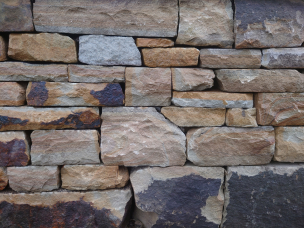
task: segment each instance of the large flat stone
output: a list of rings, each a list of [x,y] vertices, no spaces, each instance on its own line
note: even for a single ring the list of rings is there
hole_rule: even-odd
[[[8,182],[7,171],[5,167],[0,167],[0,191],[4,190],[8,184]]]
[[[31,151],[31,157],[32,165],[55,165],[92,164],[96,164],[100,163],[99,154],[100,154],[99,141],[99,133],[95,130],[40,130],[34,131],[31,135],[32,144]]]
[[[234,108],[232,109],[228,109],[226,113],[226,124],[227,126],[236,127],[258,127],[256,119],[256,109],[254,108],[246,109]]]
[[[17,106],[24,105],[26,102],[25,89],[26,91],[26,84],[23,84],[15,82],[0,82],[0,106]]]
[[[173,47],[175,42],[170,39],[160,38],[138,38],[137,37],[136,42],[137,47],[151,47],[149,48],[158,47]]]
[[[139,220],[143,223],[145,228],[158,227],[206,227],[211,228],[219,227],[222,217],[222,211],[224,200],[223,191],[224,169],[219,167],[197,167],[188,165],[183,167],[166,167],[168,168],[150,167],[133,169],[130,176],[131,181],[134,191],[136,206],[133,217]]]
[[[105,165],[143,166],[165,166],[184,165],[186,159],[185,150],[186,138],[183,132],[176,126],[166,119],[152,107],[148,108],[119,107],[117,108],[103,108],[102,112],[101,141],[101,156],[102,160]]]
[[[0,37],[0,61],[4,61],[7,60],[7,53],[8,45],[5,39],[1,36]]]
[[[206,128],[192,129],[187,132],[187,158],[196,165],[201,166],[221,166],[244,165],[257,165],[270,163],[274,153],[275,147],[275,136],[273,127],[244,128],[224,127],[204,127]]]

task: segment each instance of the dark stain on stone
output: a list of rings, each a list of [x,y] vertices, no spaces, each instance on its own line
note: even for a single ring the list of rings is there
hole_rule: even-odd
[[[246,114],[244,108],[242,111],[242,117],[246,117]]]
[[[12,125],[16,125],[25,126],[28,122],[30,120],[21,120],[20,118],[16,118],[5,116],[0,115],[0,130],[4,127]]]
[[[7,142],[0,142],[0,166],[5,166],[3,167],[12,166],[26,166],[28,163],[29,158],[27,154],[26,153],[26,148],[27,146],[24,140],[14,139],[14,140]]]
[[[98,100],[100,105],[105,106],[122,106],[124,103],[124,95],[121,87],[118,83],[116,84],[108,84],[104,89],[100,91],[96,91],[92,90],[90,93],[94,98]]]
[[[32,82],[31,89],[27,96],[27,104],[33,106],[43,106],[46,101],[47,101],[48,97],[48,91],[46,87],[46,82]]]

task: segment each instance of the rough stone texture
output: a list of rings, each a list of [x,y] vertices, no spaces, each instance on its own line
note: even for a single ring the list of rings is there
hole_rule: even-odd
[[[33,31],[34,29],[33,23],[32,20],[31,1],[29,0],[2,0],[0,3],[0,32],[18,32]]]
[[[170,106],[172,107],[165,107],[161,109],[161,113],[172,122],[177,125],[181,127],[189,127],[210,126],[220,126],[224,125],[225,121],[225,117],[226,109],[222,108],[217,109],[207,108],[178,107]]]
[[[120,83],[125,81],[124,74],[125,76],[125,67],[107,67],[88,65],[70,65],[68,66],[69,78],[69,82],[75,82],[96,83]]]
[[[38,131],[34,131],[31,135],[32,142],[31,153],[31,157],[32,165],[62,165],[71,164],[69,165],[78,164],[93,164],[100,163],[99,155],[100,151],[98,139],[99,139],[99,133],[95,130],[40,130]]]
[[[273,156],[275,148],[275,136],[273,127],[244,128],[224,127],[205,127],[207,128],[192,129],[187,132],[187,158],[196,165],[201,166],[221,166],[244,165],[253,165],[266,164],[270,162]]]
[[[85,36],[79,36],[79,61],[83,63],[95,65],[122,65],[141,66],[142,62],[141,59],[141,55],[137,47],[136,47],[134,39],[131,37],[120,37],[97,35],[89,35]]]
[[[172,68],[172,78],[173,90],[180,91],[185,91],[194,90],[199,91],[211,88],[214,84],[215,73],[211,70],[202,69],[196,68]]]
[[[219,83],[220,89],[224,91],[231,92],[304,92],[304,74],[299,73],[297,70],[275,70],[253,69],[222,69],[220,70],[216,70],[216,77]]]
[[[72,63],[77,62],[77,58],[76,45],[75,41],[70,38],[71,37],[61,35],[56,33],[55,34],[47,33],[42,33],[40,34],[10,34],[9,41],[8,56],[13,59],[23,61],[38,61],[57,62]]]
[[[163,47],[173,47],[175,42],[170,39],[158,38],[138,38],[137,37],[136,42],[137,47],[148,47],[152,48]]]
[[[171,103],[171,70],[168,68],[146,68],[138,67],[136,68],[126,68],[125,76],[126,80],[126,87],[125,91],[126,97],[126,106],[169,106]]]
[[[33,106],[120,106],[124,104],[124,95],[121,87],[118,83],[116,84],[100,83],[102,84],[76,83],[50,82],[29,82],[26,92],[27,104]]]
[[[7,50],[8,46],[7,48],[7,43],[1,35],[0,38],[0,61],[4,61],[7,60]]]
[[[28,130],[51,129],[77,129],[96,128],[100,127],[101,121],[99,116],[99,112],[98,108],[74,108],[45,108],[23,107],[0,107],[0,131],[17,130]]]
[[[228,93],[216,91],[193,92],[175,92],[174,90],[173,94],[172,103],[177,106],[195,107],[216,108],[253,108],[253,94],[237,93]]]
[[[36,0],[34,4],[34,22],[36,31],[51,32],[56,32],[78,34],[99,34],[108,35],[131,36],[173,37],[176,36],[178,19],[178,5],[176,0],[142,1],[133,1],[123,0],[119,1],[103,0],[101,5],[99,1],[93,0],[54,0],[50,1],[46,0]]]
[[[65,165],[61,170],[62,188],[73,190],[100,190],[114,188],[119,188],[123,187],[127,184],[129,180],[129,176],[128,169],[125,167],[114,166],[94,165]]]
[[[171,67],[192,66],[197,66],[198,62],[199,52],[199,50],[195,48],[155,48],[151,49],[143,49],[142,51],[144,64],[149,67]]]
[[[130,178],[134,191],[136,206],[134,217],[143,223],[145,228],[158,227],[187,227],[191,228],[198,227],[218,228],[222,218],[222,210],[224,202],[223,187],[224,173],[224,169],[219,167],[197,167],[188,165],[183,167],[170,167],[164,168],[154,167],[150,167],[139,169],[133,169]]]
[[[117,108],[103,108],[101,117],[103,121],[101,128],[101,156],[102,160],[105,165],[143,166],[165,166],[184,165],[186,159],[185,150],[186,138],[183,132],[176,126],[166,119],[152,107],[147,108],[119,107]]]
[[[126,227],[126,218],[132,203],[131,201],[132,195],[130,188],[119,190],[100,191],[86,192],[51,192],[27,194],[0,194],[0,226],[5,227],[89,227],[93,228],[102,227],[112,228]]]
[[[176,42],[178,44],[183,44],[195,46],[215,46],[225,48],[231,48],[234,42],[233,31],[233,14],[232,5],[230,0],[225,0],[221,1],[213,0],[206,1],[196,0],[179,0],[180,14],[180,18],[178,36]]]
[[[249,49],[249,50],[243,49],[245,50],[225,49],[201,49],[200,52],[200,64],[199,62],[200,67],[209,68],[213,68],[217,69],[222,68],[260,68],[261,64],[262,54],[260,50]]]
[[[7,167],[7,173],[9,180],[9,185],[14,191],[21,192],[40,192],[51,191],[59,188],[60,184],[59,172],[59,168],[56,166],[28,166],[24,167]]]
[[[235,48],[255,48],[278,47],[290,47],[301,46],[304,40],[304,32],[303,28],[304,24],[303,15],[300,14],[304,11],[304,2],[300,0],[271,0],[267,1],[261,0],[235,0],[235,11],[234,32],[236,33]]]
[[[226,113],[226,124],[227,126],[236,127],[258,127],[256,119],[256,109],[254,108],[246,109],[234,108],[232,109],[228,109]]]
[[[270,164],[266,166],[228,167],[228,175],[226,179],[225,202],[224,214],[222,228],[243,227],[265,227],[269,228],[288,227],[301,227],[304,221],[303,215],[304,205],[303,200],[304,168],[303,164],[299,165],[279,164]]]
[[[24,105],[26,102],[25,89],[26,91],[26,84],[23,84],[15,82],[0,82],[0,105],[3,106],[17,106]]]
[[[27,135],[23,132],[19,131],[11,132],[6,131],[8,132],[0,132],[0,166],[2,167],[15,166],[25,166],[29,163],[30,159],[30,152],[29,141]]]
[[[6,187],[8,183],[7,171],[5,167],[0,167],[0,191],[4,190]]]

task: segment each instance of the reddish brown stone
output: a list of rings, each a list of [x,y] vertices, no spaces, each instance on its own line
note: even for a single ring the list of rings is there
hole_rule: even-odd
[[[7,184],[8,184],[8,180],[6,168],[4,167],[0,167],[0,191],[1,191],[6,188]]]
[[[7,43],[1,35],[0,37],[0,61],[5,61],[7,58]]]
[[[138,38],[137,37],[136,42],[137,47],[172,47],[174,46],[174,42],[173,41],[169,39],[159,38]]]

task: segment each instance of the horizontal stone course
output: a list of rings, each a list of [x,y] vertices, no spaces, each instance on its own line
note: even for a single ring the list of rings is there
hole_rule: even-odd
[[[25,97],[26,91],[25,93],[26,88],[26,84],[22,83],[12,82],[0,82],[0,106],[18,106],[25,105],[26,103],[26,95]]]
[[[0,61],[4,61],[7,60],[7,53],[8,45],[5,39],[1,36],[0,37]]]

